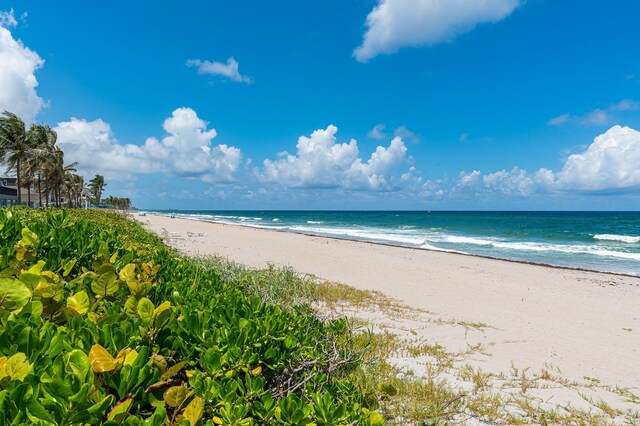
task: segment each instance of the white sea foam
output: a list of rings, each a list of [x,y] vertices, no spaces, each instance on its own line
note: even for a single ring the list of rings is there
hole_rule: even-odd
[[[597,234],[592,237],[597,240],[601,240],[616,241],[628,243],[636,243],[640,242],[640,236],[629,236],[625,235],[607,234]]]
[[[183,217],[261,228],[284,230],[344,238],[423,248],[431,250],[464,253],[481,253],[498,257],[506,256],[527,259],[525,252],[548,253],[548,256],[577,256],[585,260],[584,256],[592,256],[600,258],[614,258],[640,262],[640,253],[605,246],[604,244],[564,244],[548,242],[517,241],[490,237],[451,235],[443,232],[438,227],[428,230],[405,226],[393,229],[387,229],[375,227],[357,227],[327,226],[321,221],[308,221],[303,225],[290,225],[278,218],[273,219],[263,225],[259,224],[261,218],[230,215],[177,214]],[[614,241],[632,244],[640,243],[640,236],[633,236],[609,234],[597,234],[592,237],[599,241]],[[473,250],[473,246],[479,247]]]
[[[402,234],[395,232],[389,232],[376,228],[354,228],[332,227],[318,227],[299,225],[290,227],[291,231],[304,232],[341,237],[349,237],[361,240],[374,241],[394,244],[399,244],[416,246],[420,246],[426,243],[425,237],[417,234]]]
[[[514,252],[523,251],[546,252],[553,252],[571,254],[600,256],[603,257],[610,257],[633,260],[640,260],[640,253],[629,252],[613,250],[597,245],[579,245],[527,242],[512,242],[469,237],[451,236],[447,236],[441,239],[444,242],[484,246],[499,249],[509,250]]]
[[[468,254],[468,253],[463,251],[443,248],[434,246],[428,243],[425,243],[420,246],[420,248],[434,251],[438,251],[451,253]]]

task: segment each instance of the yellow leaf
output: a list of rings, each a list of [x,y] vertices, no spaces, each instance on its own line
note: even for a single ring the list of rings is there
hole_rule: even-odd
[[[39,239],[37,235],[33,232],[27,228],[23,228],[25,229],[22,229],[22,238],[19,243],[21,245],[24,247],[34,247],[38,245],[39,241]]]
[[[138,353],[135,349],[125,348],[120,351],[116,357],[114,361],[117,367],[121,367],[123,365],[130,365],[134,363],[138,355]]]
[[[186,387],[182,386],[172,386],[164,393],[163,397],[165,401],[170,407],[174,408],[180,406],[185,399],[189,396],[189,392]]]
[[[128,263],[119,273],[119,278],[123,281],[127,283],[128,283],[135,280],[136,276],[135,271],[135,264],[133,263]]]
[[[67,307],[73,310],[79,314],[82,315],[88,312],[90,305],[89,297],[85,291],[80,291],[74,295],[67,298]]]
[[[259,366],[250,371],[250,373],[252,376],[256,376],[261,374],[262,372],[262,366]]]
[[[162,312],[170,308],[171,304],[169,301],[166,301],[164,302],[156,308],[154,309],[153,314],[153,318],[155,318]]]
[[[130,365],[134,363],[137,358],[138,354],[137,350],[131,349],[127,354],[124,361],[124,365]]]
[[[118,252],[117,251],[114,253],[113,254],[109,260],[110,263],[113,264],[114,264],[118,256]]]
[[[31,367],[24,353],[16,353],[5,360],[3,364],[4,364],[0,370],[0,378],[8,377],[13,380],[23,381],[28,374]]]
[[[183,415],[185,419],[189,420],[191,426],[195,426],[198,422],[202,416],[204,408],[204,400],[200,397],[196,396],[183,411]]]
[[[99,373],[112,371],[116,369],[116,363],[113,357],[103,347],[98,344],[94,344],[89,353],[89,362],[91,363],[93,371]]]
[[[0,356],[0,381],[2,381],[6,375],[4,369],[5,363],[6,365],[7,358],[6,356],[2,356],[1,358]]]
[[[214,423],[218,425],[222,425],[223,424],[223,420],[220,418],[216,416],[212,416],[214,417],[212,419]]]
[[[44,298],[52,298],[56,295],[57,291],[58,290],[56,285],[54,284],[44,282],[40,282],[35,288],[34,291],[39,295]]]
[[[45,261],[40,260],[34,265],[29,268],[28,273],[37,274],[41,274],[42,270],[45,265]]]

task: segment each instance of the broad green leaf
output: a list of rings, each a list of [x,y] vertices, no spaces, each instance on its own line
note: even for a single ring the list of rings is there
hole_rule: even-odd
[[[67,298],[67,308],[71,309],[81,315],[85,314],[90,308],[90,303],[88,295],[85,291],[80,291],[74,295]]]
[[[62,292],[60,285],[42,281],[34,288],[34,292],[43,298],[48,299],[54,298],[54,297]]]
[[[93,371],[99,373],[112,371],[116,369],[116,364],[114,359],[100,344],[94,344],[89,353],[88,359],[91,364]]]
[[[30,267],[27,272],[33,274],[35,274],[40,275],[46,263],[45,261],[41,260],[35,264]]]
[[[99,247],[98,253],[98,257],[105,258],[105,260],[108,256],[108,245],[107,241],[102,241]]]
[[[171,302],[167,301],[164,302],[156,308],[154,309],[153,314],[153,318],[156,318],[159,314],[168,309],[171,307]]]
[[[9,277],[0,278],[0,307],[10,311],[13,311],[21,308],[26,305],[31,297],[31,292],[27,286],[22,282],[16,279]]]
[[[385,420],[383,416],[377,412],[375,411],[371,411],[368,418],[369,421],[372,426],[381,426],[385,424]]]
[[[189,421],[191,426],[195,426],[202,416],[204,408],[204,400],[200,397],[196,396],[189,404],[184,410],[183,415],[184,419]]]
[[[80,382],[84,382],[85,379],[91,367],[89,359],[83,351],[77,349],[70,352],[67,357],[66,371],[72,373]]]
[[[162,374],[161,379],[167,379],[171,378],[177,374],[186,364],[186,362],[185,361],[181,361],[169,368]]]
[[[26,312],[31,313],[32,316],[37,317],[41,316],[41,315],[43,311],[43,306],[42,302],[36,300],[36,301],[33,300],[29,302],[22,308],[21,312]]]
[[[173,386],[168,389],[164,393],[163,397],[165,401],[170,407],[174,408],[180,406],[184,400],[188,397],[190,393],[185,386]]]
[[[149,281],[140,282],[136,281],[128,281],[127,285],[133,295],[139,296],[145,294],[151,289],[152,285],[153,284]]]
[[[36,247],[39,243],[39,239],[37,235],[33,232],[27,228],[22,229],[22,239],[19,243],[24,247]]]
[[[16,353],[10,357],[6,359],[6,360],[0,369],[0,379],[8,377],[10,381],[14,380],[23,381],[28,374],[31,367],[24,353]]]
[[[155,307],[154,305],[147,297],[140,299],[137,305],[137,310],[138,314],[142,320],[145,325],[150,325],[152,322],[153,314]]]
[[[132,398],[128,398],[116,404],[113,408],[109,413],[107,419],[115,421],[120,423],[126,418],[131,406],[133,401]]]
[[[57,425],[56,421],[51,417],[45,408],[32,397],[26,404],[26,411],[27,415],[33,424],[37,424],[39,425],[46,424]]]
[[[104,263],[97,269],[96,270],[99,276],[108,272],[112,272],[116,274],[117,276],[117,270],[114,265],[113,265],[109,263]]]
[[[153,366],[155,366],[159,370],[161,374],[165,374],[164,373],[167,367],[167,362],[163,356],[159,354],[155,354],[151,356]]]
[[[40,282],[46,282],[46,279],[39,273],[37,274],[28,272],[24,272],[19,275],[20,281],[24,282],[30,289],[34,289]]]
[[[136,315],[137,309],[136,299],[133,297],[129,297],[126,301],[124,305],[124,311],[126,315],[130,317],[134,317]]]
[[[133,263],[128,263],[119,273],[119,279],[125,282],[128,283],[135,280],[136,278],[136,265]]]
[[[69,424],[82,424],[86,423],[95,424],[99,422],[95,417],[102,418],[102,413],[111,405],[115,402],[115,397],[112,395],[108,395],[97,403],[88,408],[87,409],[75,412],[69,419]]]
[[[91,286],[92,291],[97,295],[103,296],[108,296],[112,295],[118,291],[119,285],[116,274],[110,271],[98,276],[92,281]]]

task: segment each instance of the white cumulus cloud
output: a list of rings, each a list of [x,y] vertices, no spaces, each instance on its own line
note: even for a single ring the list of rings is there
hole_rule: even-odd
[[[556,174],[558,188],[572,190],[595,191],[630,189],[640,189],[640,132],[634,129],[616,125],[603,134],[595,138],[594,142],[583,152],[569,156],[561,171]]]
[[[58,134],[58,143],[65,153],[65,159],[69,162],[78,161],[79,170],[87,174],[101,173],[112,179],[126,178],[132,174],[161,172],[181,176],[199,178],[207,182],[233,182],[235,172],[242,166],[242,154],[239,149],[225,144],[212,146],[212,141],[217,135],[215,129],[207,129],[208,123],[198,117],[192,108],[177,108],[164,122],[163,127],[167,134],[161,139],[152,137],[147,139],[143,145],[129,144],[121,144],[114,136],[109,124],[100,119],[92,121],[74,118],[69,121],[59,123],[55,129]]]
[[[14,39],[8,28],[17,25],[12,9],[10,12],[0,12],[0,111],[7,110],[16,114],[28,123],[33,122],[37,114],[45,104],[44,100],[38,96],[36,90],[38,83],[34,72],[43,66],[44,62],[36,52],[28,48],[19,40]]]
[[[640,192],[640,132],[631,128],[616,125],[603,134],[596,137],[593,142],[583,152],[571,155],[565,161],[561,170],[555,172],[547,168],[541,168],[534,172],[529,172],[518,167],[485,174],[477,170],[470,172],[461,172],[448,190],[449,194],[463,194],[475,196],[482,194],[497,193],[510,196],[527,196],[538,193],[555,193],[559,194],[591,192],[596,193]]]
[[[364,35],[362,44],[354,52],[354,57],[363,63],[378,55],[393,53],[402,47],[411,46],[432,45],[452,40],[457,36],[471,30],[479,24],[497,22],[511,14],[522,2],[521,0],[378,0],[378,4],[369,14],[366,20],[367,30]]]
[[[273,183],[296,188],[340,188],[350,190],[388,191],[394,189],[394,183],[397,179],[393,173],[399,166],[408,161],[406,145],[399,137],[394,138],[388,147],[378,146],[366,161],[361,158],[356,140],[352,139],[349,143],[338,143],[336,139],[337,127],[331,125],[324,129],[315,130],[309,137],[301,136],[298,140],[295,155],[285,152],[278,154],[279,159],[272,160],[268,159],[264,160],[262,169],[255,170],[262,183]],[[407,180],[404,176],[401,180]]]
[[[61,122],[54,128],[58,136],[58,145],[65,153],[65,159],[67,163],[78,162],[78,171],[86,176],[90,174],[101,174],[113,179],[122,178],[136,172],[155,171],[155,165],[145,159],[141,147],[137,145],[121,145],[114,136],[108,123],[100,119],[89,121],[72,117],[70,121]]]
[[[253,79],[249,76],[243,75],[239,72],[239,63],[232,57],[227,59],[227,63],[217,62],[211,62],[206,60],[194,59],[188,60],[185,64],[189,67],[197,67],[198,74],[203,75],[207,74],[210,75],[218,75],[236,82],[249,84],[253,83]]]

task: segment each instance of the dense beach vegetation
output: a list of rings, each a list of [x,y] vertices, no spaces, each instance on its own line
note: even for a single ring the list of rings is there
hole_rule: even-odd
[[[384,421],[376,411],[377,395],[356,386],[351,376],[361,358],[339,343],[349,328],[343,320],[321,322],[306,305],[291,304],[280,306],[267,303],[252,293],[249,284],[221,278],[218,273],[176,253],[137,224],[113,213],[90,210],[45,211],[0,209],[0,413],[0,424],[153,424],[216,424],[235,425],[266,424],[379,424]]]

